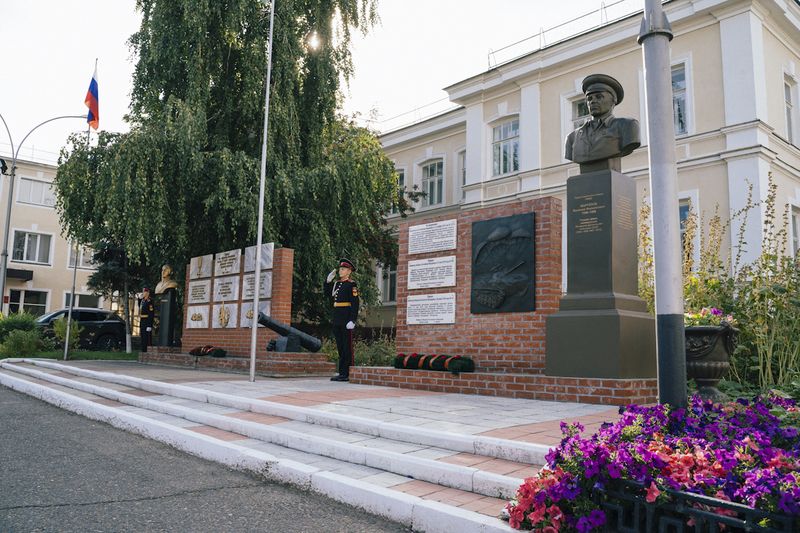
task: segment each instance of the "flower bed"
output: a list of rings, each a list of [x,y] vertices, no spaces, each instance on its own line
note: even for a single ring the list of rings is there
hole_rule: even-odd
[[[766,513],[800,516],[800,439],[797,426],[800,421],[800,412],[792,400],[775,397],[716,404],[694,397],[687,409],[674,409],[666,405],[649,407],[631,406],[620,410],[621,417],[616,423],[606,424],[591,438],[583,438],[581,424],[562,424],[564,439],[547,455],[547,465],[536,477],[528,478],[506,508],[511,527],[547,532],[600,530],[606,526],[607,516],[603,509],[614,499],[613,493],[636,493],[648,503],[667,506],[677,491],[710,497],[715,501],[734,502],[763,512],[758,525],[768,528],[774,525]],[[718,515],[739,514],[736,505],[717,509],[704,498],[688,499],[690,508],[704,509]],[[678,515],[689,527],[693,525],[690,511]]]

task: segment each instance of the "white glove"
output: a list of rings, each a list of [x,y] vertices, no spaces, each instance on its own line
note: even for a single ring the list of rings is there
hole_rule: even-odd
[[[147,332],[151,332],[152,330],[152,328],[151,327],[147,327],[146,330]]]
[[[327,279],[327,283],[331,283],[333,280],[336,274],[336,269],[334,269],[328,274]]]
[[[349,321],[346,325],[346,329],[350,330],[354,329],[355,325],[353,321]]]

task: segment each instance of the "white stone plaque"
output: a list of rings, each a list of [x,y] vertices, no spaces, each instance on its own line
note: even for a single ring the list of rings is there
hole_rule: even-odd
[[[252,327],[253,313],[252,314],[253,302],[249,302],[243,302],[241,305],[241,314],[239,323],[239,327],[244,328],[248,328]],[[268,316],[271,314],[271,301],[267,300],[268,301],[259,301],[259,311]],[[259,325],[260,328],[265,326]]]
[[[214,278],[214,302],[227,302],[239,300],[239,276],[227,276],[229,277]]]
[[[261,270],[273,269],[273,261],[274,243],[266,243],[262,245]],[[256,246],[251,246],[244,249],[245,250],[244,272],[251,272],[255,271],[256,250]]]
[[[190,279],[194,279],[211,277],[213,260],[213,254],[210,254],[191,258],[190,263]]]
[[[267,271],[265,272],[261,272],[261,278],[259,299],[266,299],[271,298],[272,280],[272,271]],[[243,277],[243,300],[252,300],[254,297],[254,284],[255,274],[245,274]]]
[[[214,274],[216,277],[240,273],[240,266],[241,250],[237,249],[229,251],[217,253],[215,259],[215,265]]]
[[[411,261],[408,262],[408,289],[422,289],[427,288],[455,286],[456,256],[449,256],[445,257],[431,258]]]
[[[444,293],[442,294],[414,295],[408,296],[407,305],[407,316],[406,320],[408,325],[423,324],[451,324],[455,323],[455,293]]]
[[[203,280],[201,281],[190,281],[188,288],[188,303],[191,304],[206,303],[210,301],[211,284],[211,280]]]
[[[419,225],[409,227],[409,254],[415,254],[455,249],[457,246],[457,220],[450,220]]]
[[[186,319],[186,325],[187,329],[205,328],[209,328],[209,307],[205,304],[200,306],[187,306]]]
[[[223,304],[215,304],[212,309],[212,328],[237,328],[238,312],[238,304],[230,303],[225,303]]]

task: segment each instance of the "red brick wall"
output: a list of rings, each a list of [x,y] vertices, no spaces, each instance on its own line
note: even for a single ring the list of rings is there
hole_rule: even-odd
[[[182,342],[182,350],[187,352],[195,347],[210,344],[225,349],[231,356],[250,356],[251,329],[239,327],[229,329],[225,328],[211,329],[213,302],[207,304],[209,312],[209,328],[187,328],[185,315]],[[273,255],[271,310],[271,318],[287,324],[291,324],[291,305],[293,262],[294,249],[285,248],[275,248]],[[268,341],[278,336],[267,328],[259,328],[257,335],[257,353],[263,352]],[[187,264],[186,285],[184,308],[184,315],[188,310],[189,268]],[[242,278],[245,273],[239,272],[240,287],[238,303],[241,307],[243,290]],[[211,295],[213,300],[214,277],[211,277]],[[242,263],[240,270],[244,270],[244,252],[240,258]]]
[[[480,372],[543,373],[545,364],[545,317],[558,310],[561,293],[561,236],[562,222],[560,200],[552,197],[521,201],[404,223],[399,226],[399,256],[397,274],[397,303],[396,338],[398,353],[442,353],[450,355],[464,355],[474,359]],[[535,234],[535,312],[470,314],[472,240],[471,235],[473,222],[526,213],[534,212]],[[408,260],[456,255],[456,287],[414,290],[411,294],[456,293],[455,324],[437,325],[406,325]],[[430,253],[408,255],[408,226],[457,219],[457,249]]]

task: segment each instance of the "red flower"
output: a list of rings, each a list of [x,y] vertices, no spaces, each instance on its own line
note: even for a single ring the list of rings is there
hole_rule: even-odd
[[[646,496],[646,500],[648,503],[652,503],[656,501],[657,498],[661,493],[653,481],[650,486],[647,490]]]

